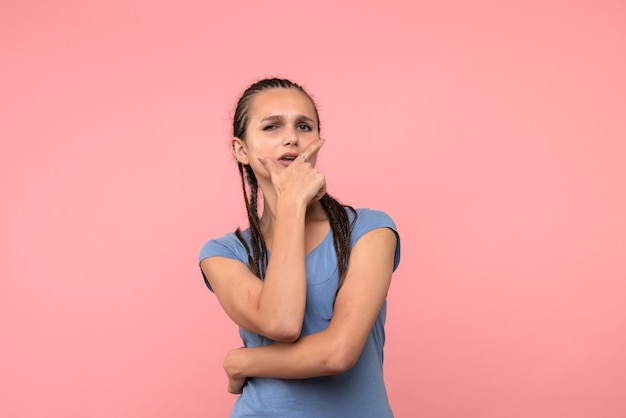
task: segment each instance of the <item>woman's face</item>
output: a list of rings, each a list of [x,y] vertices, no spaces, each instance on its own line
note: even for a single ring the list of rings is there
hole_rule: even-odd
[[[245,141],[239,138],[233,140],[235,156],[239,161],[245,164],[250,164],[256,175],[267,177],[267,172],[257,158],[261,157],[273,161],[277,167],[287,167],[302,151],[319,138],[318,122],[314,105],[306,95],[294,88],[273,88],[259,92],[252,98],[248,112],[248,124]],[[314,165],[316,160],[316,154],[308,160]]]

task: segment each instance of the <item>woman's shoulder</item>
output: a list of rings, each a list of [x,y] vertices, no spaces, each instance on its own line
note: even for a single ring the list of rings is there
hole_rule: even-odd
[[[201,247],[199,261],[212,256],[219,256],[244,260],[247,258],[247,253],[243,244],[240,240],[235,232],[229,232],[219,237],[210,239]],[[250,231],[247,229],[240,233],[249,242]]]
[[[399,235],[396,225],[390,215],[383,211],[369,208],[360,208],[356,209],[355,208],[356,214],[351,215],[351,220],[352,224],[351,231],[351,240],[354,244],[361,237],[365,234],[377,228],[389,228]]]
[[[364,226],[383,227],[389,227],[396,230],[395,223],[390,215],[386,212],[381,210],[369,208],[356,208],[356,220],[354,220],[354,214],[351,220],[354,222],[355,226],[360,225]]]
[[[396,234],[396,246],[394,260],[394,271],[398,267],[400,259],[400,236],[395,223],[390,215],[384,211],[368,208],[360,208],[356,210],[356,218],[353,222],[351,236],[351,246],[353,247],[360,238],[367,233],[375,229],[382,228],[389,228]]]

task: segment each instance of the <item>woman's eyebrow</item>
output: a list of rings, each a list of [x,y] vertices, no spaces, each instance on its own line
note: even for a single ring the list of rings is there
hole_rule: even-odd
[[[283,120],[283,116],[279,115],[271,115],[262,119],[260,122],[273,122]],[[305,115],[297,115],[295,120],[300,120],[310,122],[312,123],[316,121],[313,119]]]
[[[301,120],[313,123],[315,122],[314,119],[311,118],[305,115],[299,115],[298,119]]]
[[[267,117],[266,117],[261,120],[260,122],[273,121],[275,121],[282,120],[282,116],[278,115],[272,115]]]

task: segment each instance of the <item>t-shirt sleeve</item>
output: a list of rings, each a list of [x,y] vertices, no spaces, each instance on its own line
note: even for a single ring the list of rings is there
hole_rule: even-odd
[[[247,258],[247,254],[243,246],[234,233],[230,233],[218,239],[213,239],[204,244],[200,250],[199,259],[199,263],[203,260],[210,257],[223,257],[238,260],[246,263]],[[203,279],[209,290],[213,291],[212,287],[203,272],[202,273]]]
[[[394,259],[394,265],[393,270],[395,271],[399,264],[400,260],[400,237],[395,224],[391,217],[384,212],[371,209],[358,209],[356,222],[354,223],[351,234],[351,249],[361,237],[372,230],[379,228],[389,228],[396,234],[397,241]]]

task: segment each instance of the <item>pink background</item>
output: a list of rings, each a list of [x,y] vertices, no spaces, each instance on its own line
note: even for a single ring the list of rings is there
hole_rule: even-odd
[[[326,144],[319,158],[331,192],[346,203],[385,210],[395,218],[403,238],[403,258],[390,290],[385,374],[395,416],[439,418],[624,417],[626,413],[626,195],[626,4],[620,1],[488,1],[280,2],[126,1],[3,1],[0,7],[0,247],[1,417],[224,417],[235,398],[227,393],[221,363],[227,349],[240,345],[236,330],[203,284],[197,264],[197,251],[205,241],[246,223],[237,172],[229,152],[230,118],[240,90],[259,77],[279,75],[301,82],[318,100]]]

